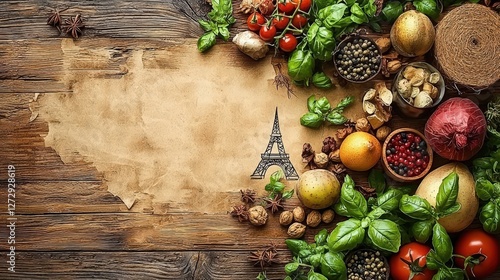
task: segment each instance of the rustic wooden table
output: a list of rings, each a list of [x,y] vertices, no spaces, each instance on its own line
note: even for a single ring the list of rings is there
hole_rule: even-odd
[[[60,82],[69,69],[62,63],[61,38],[55,29],[45,24],[48,16],[54,8],[69,8],[66,13],[81,13],[88,22],[83,37],[77,42],[83,53],[97,47],[114,50],[113,59],[92,64],[92,56],[83,56],[78,66],[101,77],[118,78],[125,74],[120,66],[130,50],[151,49],[168,46],[195,48],[196,39],[203,33],[196,20],[203,17],[211,8],[202,0],[157,1],[115,1],[111,0],[93,1],[0,1],[0,136],[0,185],[1,212],[0,217],[0,279],[63,279],[86,278],[119,279],[254,279],[261,269],[247,260],[251,251],[261,249],[271,242],[277,243],[280,255],[279,264],[267,269],[267,276],[273,279],[284,278],[283,265],[291,258],[283,243],[287,233],[276,225],[258,229],[231,219],[224,208],[214,214],[207,214],[169,209],[167,214],[154,214],[147,208],[134,207],[130,211],[121,200],[109,193],[103,183],[103,177],[90,162],[83,160],[65,165],[56,152],[45,145],[43,136],[48,133],[48,124],[40,119],[29,120],[32,115],[29,105],[35,93],[47,94],[72,93],[72,87]],[[8,271],[10,247],[8,243],[9,225],[7,182],[9,164],[16,168],[15,216],[15,273]],[[238,21],[232,29],[232,36],[244,27],[244,15],[235,12]],[[235,48],[228,44],[218,49],[230,56],[237,55]],[[239,192],[235,191],[225,194],[234,200],[239,197]],[[310,240],[318,230],[308,230],[306,240]],[[423,121],[414,121],[413,126],[423,126]],[[500,279],[499,271],[489,279]],[[399,118],[395,118],[395,124],[404,122]],[[289,205],[298,203],[294,200]]]

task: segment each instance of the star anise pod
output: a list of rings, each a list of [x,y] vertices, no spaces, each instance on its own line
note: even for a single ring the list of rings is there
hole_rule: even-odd
[[[282,196],[278,194],[273,198],[271,198],[267,197],[263,199],[266,204],[265,208],[268,209],[270,209],[272,214],[276,213],[277,212],[281,209],[284,209]]]
[[[261,269],[265,266],[267,262],[266,261],[265,251],[263,251],[257,250],[259,251],[252,252],[248,259],[253,262],[254,262],[255,267],[256,265],[260,265]]]
[[[48,17],[47,22],[47,24],[58,28],[59,30],[60,28],[61,23],[62,25],[62,20],[60,14],[61,11],[57,10],[54,10],[52,14]]]
[[[278,255],[275,244],[271,243],[268,247],[261,251],[261,250],[256,251],[251,253],[250,257],[249,255],[249,260],[254,262],[254,265],[260,265],[260,266],[262,270],[264,266],[269,266],[273,264],[274,263],[278,263],[277,258]]]
[[[255,201],[255,195],[256,195],[255,191],[250,189],[245,189],[247,190],[240,190],[241,196],[241,201],[242,201],[246,203],[254,203]]]
[[[74,38],[77,39],[82,33],[82,29],[85,27],[81,18],[81,14],[78,14],[74,17],[70,17],[69,19],[65,19],[64,22],[62,29],[64,33],[69,34]]]
[[[237,217],[239,222],[241,222],[249,220],[249,213],[246,205],[238,205],[232,207],[232,211],[230,213],[233,217]]]

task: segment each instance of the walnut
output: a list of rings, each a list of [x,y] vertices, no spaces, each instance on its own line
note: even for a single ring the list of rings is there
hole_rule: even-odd
[[[268,216],[268,214],[264,207],[259,205],[260,206],[255,206],[249,209],[249,219],[252,225],[260,226],[266,224]]]
[[[287,232],[290,237],[293,238],[300,238],[303,236],[304,236],[306,230],[306,226],[300,223],[296,222],[292,224],[289,227]]]
[[[280,215],[279,222],[281,225],[286,226],[290,225],[293,221],[293,213],[290,211],[282,211]]]
[[[356,131],[370,132],[371,126],[367,119],[365,118],[361,118],[356,121],[356,126],[355,124]]]
[[[328,155],[324,153],[317,153],[314,158],[314,162],[319,168],[323,168],[327,166],[329,161]]]
[[[331,223],[335,217],[335,213],[332,209],[328,209],[324,211],[323,210],[322,217],[322,221],[327,224]]]
[[[308,163],[314,158],[315,152],[312,148],[312,146],[308,143],[304,143],[303,146],[303,148],[301,156],[303,160],[304,163]]]
[[[298,206],[294,208],[292,212],[293,214],[294,220],[297,222],[303,222],[305,219],[305,212],[303,208],[299,206]]]
[[[391,128],[387,126],[383,126],[379,128],[378,128],[376,132],[376,137],[379,141],[383,142],[391,132]]]
[[[329,154],[329,160],[336,163],[340,163],[341,162],[340,157],[340,149],[337,149],[333,151]]]
[[[336,132],[336,135],[339,140],[343,140],[344,139],[351,133],[352,133],[352,129],[351,129],[348,127],[340,129],[339,128]]]
[[[334,138],[333,138],[329,136],[324,139],[323,142],[322,152],[326,154],[330,154],[329,153],[337,148],[337,144]]]
[[[322,217],[320,212],[316,210],[312,210],[307,216],[306,222],[307,226],[313,227],[313,228],[318,226],[321,222],[322,221]]]

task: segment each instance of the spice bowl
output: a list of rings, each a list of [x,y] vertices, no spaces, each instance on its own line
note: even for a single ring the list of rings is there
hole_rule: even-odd
[[[411,128],[399,128],[390,133],[384,142],[382,148],[382,166],[386,174],[392,179],[398,182],[413,182],[421,179],[427,175],[432,167],[433,159],[433,151],[422,133],[415,129]]]
[[[402,68],[396,75],[394,79],[392,89],[394,102],[402,114],[408,117],[417,118],[430,111],[442,101],[445,93],[445,85],[444,80],[440,72],[433,66],[425,62],[412,62]]]
[[[381,52],[375,41],[370,38],[358,35],[353,35],[340,42],[333,55],[333,60],[335,68],[339,76],[348,81],[354,83],[363,83],[372,79],[380,72],[382,60]]]
[[[347,268],[347,279],[367,279],[388,280],[390,275],[390,268],[387,259],[383,256],[381,252],[376,250],[367,248],[363,248],[350,252],[346,257],[345,261]]]

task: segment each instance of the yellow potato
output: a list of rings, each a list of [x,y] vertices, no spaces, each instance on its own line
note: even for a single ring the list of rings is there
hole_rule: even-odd
[[[315,169],[304,172],[300,178],[296,186],[296,193],[298,198],[305,207],[312,209],[323,209],[331,206],[339,199],[341,186],[336,176],[330,171],[322,169]]]

